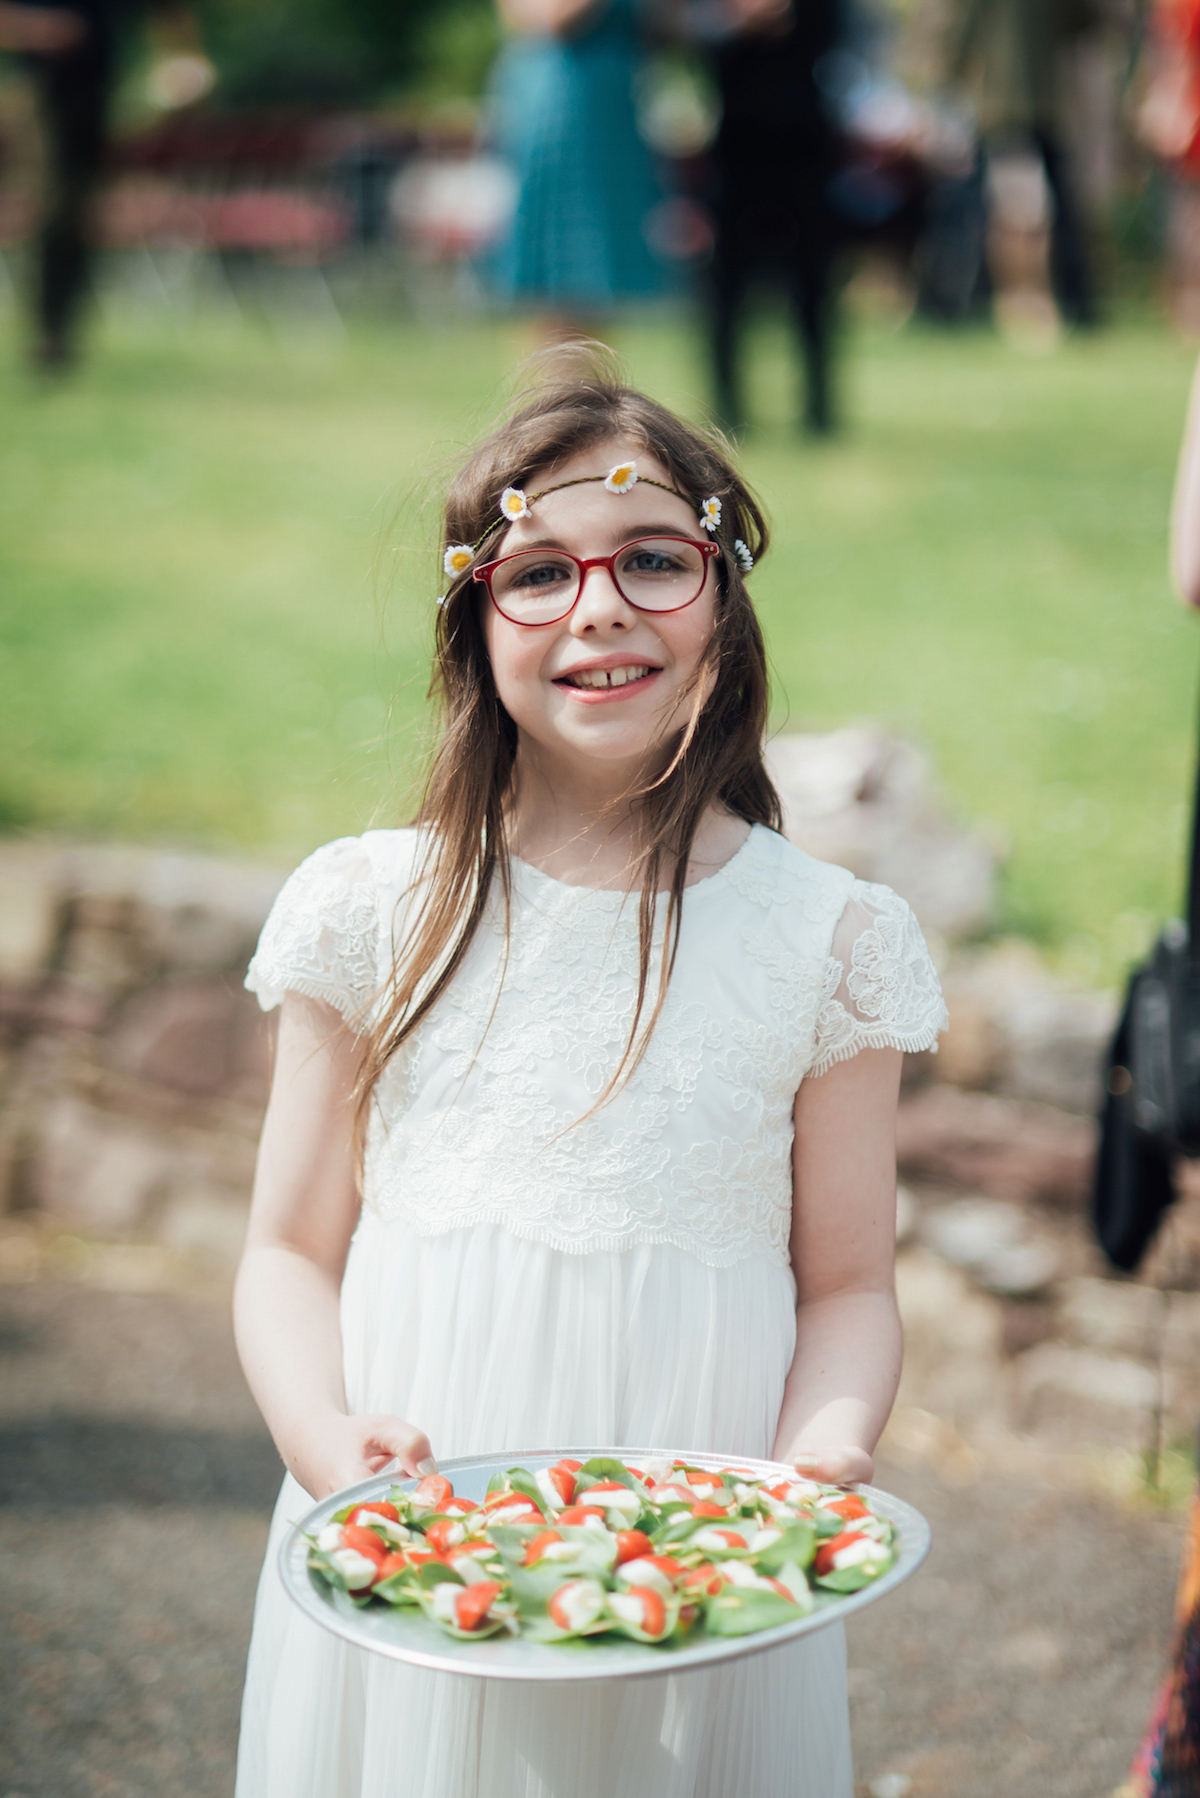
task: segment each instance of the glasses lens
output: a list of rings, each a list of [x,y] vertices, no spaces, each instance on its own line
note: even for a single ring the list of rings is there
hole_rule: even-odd
[[[668,538],[647,538],[628,543],[618,556],[615,566],[618,588],[632,605],[644,611],[671,611],[686,605],[697,597],[704,583],[707,561],[700,549],[683,540]]]
[[[492,595],[499,609],[513,621],[532,624],[554,621],[567,613],[575,602],[578,586],[578,571],[573,561],[552,551],[535,550],[505,558],[492,576]]]

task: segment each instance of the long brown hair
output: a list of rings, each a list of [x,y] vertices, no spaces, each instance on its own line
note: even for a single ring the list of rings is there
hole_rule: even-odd
[[[675,487],[697,507],[712,494],[721,500],[716,624],[693,680],[692,708],[665,770],[631,795],[640,823],[639,970],[635,1010],[625,1050],[599,1103],[638,1065],[662,1008],[678,943],[690,851],[700,819],[714,802],[749,822],[780,829],[780,804],[761,757],[769,696],[765,649],[734,543],[758,559],[767,548],[767,528],[758,503],[733,466],[721,438],[684,422],[656,401],[622,383],[611,357],[593,348],[572,354],[573,367],[552,369],[476,447],[450,485],[445,504],[443,544],[476,544],[478,561],[497,554],[497,502],[505,487],[522,488],[586,450],[619,439],[642,446],[662,463]],[[497,882],[504,900],[506,940],[512,886],[506,823],[517,753],[517,730],[496,692],[481,622],[481,588],[468,568],[454,580],[438,612],[431,695],[439,708],[441,730],[415,821],[423,836],[411,893],[421,895],[397,949],[387,991],[368,1027],[357,1095],[360,1133],[379,1076],[444,993],[468,952]],[[658,990],[648,1019],[639,1034],[649,986],[660,881],[670,871]]]

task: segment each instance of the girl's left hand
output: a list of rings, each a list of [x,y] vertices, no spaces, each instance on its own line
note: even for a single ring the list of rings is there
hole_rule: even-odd
[[[874,1470],[873,1458],[863,1448],[846,1446],[796,1452],[791,1458],[798,1473],[803,1477],[823,1483],[847,1486],[872,1481]]]

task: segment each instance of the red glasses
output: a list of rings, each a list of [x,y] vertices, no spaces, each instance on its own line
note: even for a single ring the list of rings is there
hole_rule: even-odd
[[[709,561],[721,552],[715,542],[671,537],[653,536],[632,540],[610,555],[582,558],[560,549],[533,549],[505,556],[475,568],[474,578],[483,583],[496,610],[514,624],[534,626],[560,622],[576,605],[588,570],[604,567],[623,598],[636,609],[648,613],[671,613],[694,603],[704,588]]]

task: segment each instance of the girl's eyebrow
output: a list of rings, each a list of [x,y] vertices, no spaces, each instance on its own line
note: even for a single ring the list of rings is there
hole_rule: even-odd
[[[644,537],[672,537],[685,541],[687,534],[685,528],[677,524],[650,523],[631,527],[628,532],[620,536],[618,546]],[[573,553],[563,541],[556,537],[543,537],[521,544],[519,548],[506,552],[513,554],[542,549],[557,549]]]

